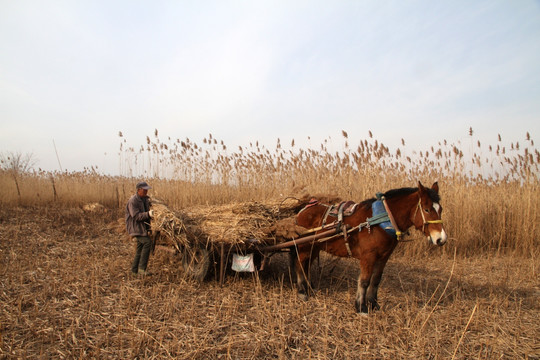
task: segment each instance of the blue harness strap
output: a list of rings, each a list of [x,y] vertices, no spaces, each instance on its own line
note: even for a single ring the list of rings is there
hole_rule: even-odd
[[[373,216],[367,219],[368,225],[373,226],[378,225],[390,235],[396,237],[396,229],[393,227],[388,214],[381,200],[380,201],[382,194],[377,193],[377,200],[372,205],[372,214]]]

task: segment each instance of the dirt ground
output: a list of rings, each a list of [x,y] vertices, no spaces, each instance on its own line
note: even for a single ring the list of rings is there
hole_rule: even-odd
[[[539,265],[537,259],[481,254],[472,258],[450,258],[435,250],[426,251],[425,257],[408,258],[398,253],[391,258],[385,272],[379,293],[381,310],[367,316],[356,314],[353,306],[358,268],[354,260],[323,257],[314,272],[315,294],[307,301],[299,300],[290,279],[286,256],[276,254],[267,270],[258,274],[229,273],[222,287],[215,279],[198,282],[185,278],[177,258],[164,250],[151,257],[149,269],[154,275],[144,278],[132,277],[129,270],[135,247],[118,228],[117,220],[123,216],[119,210],[101,209],[95,212],[62,208],[15,208],[0,209],[0,358],[74,358],[275,359],[451,359],[540,359]]]

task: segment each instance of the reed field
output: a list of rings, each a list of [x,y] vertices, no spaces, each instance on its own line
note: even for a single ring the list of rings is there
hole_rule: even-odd
[[[472,131],[462,143],[441,142],[426,149],[408,149],[403,139],[401,148],[391,149],[370,136],[354,144],[344,130],[338,140],[328,140],[314,147],[300,147],[292,141],[285,144],[278,140],[272,150],[255,142],[232,150],[210,134],[200,144],[187,139],[161,139],[157,130],[142,144],[133,146],[119,133],[118,176],[105,175],[92,167],[82,172],[49,172],[14,164],[8,154],[2,155],[0,225],[0,359],[46,358],[307,359],[540,359],[540,351],[538,229],[540,209],[540,155],[530,135],[506,144],[500,136],[491,144],[478,143]],[[122,228],[124,206],[139,179],[147,180],[153,188],[149,194],[180,213],[194,206],[217,206],[252,201],[263,202],[297,195],[301,191],[333,195],[358,202],[394,188],[439,184],[448,243],[442,247],[431,247],[420,233],[413,229],[389,260],[379,292],[380,310],[363,317],[354,311],[358,266],[355,260],[323,256],[312,270],[315,292],[306,302],[298,299],[285,254],[276,254],[267,269],[252,274],[229,272],[221,285],[213,275],[201,282],[190,279],[182,272],[178,257],[167,251],[156,251],[148,263],[152,276],[139,278],[129,275],[134,246]]]

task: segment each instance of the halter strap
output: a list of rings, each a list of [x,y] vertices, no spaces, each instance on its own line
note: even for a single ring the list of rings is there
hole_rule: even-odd
[[[422,228],[422,232],[426,231],[425,230],[425,226],[431,224],[441,224],[443,223],[442,219],[434,220],[426,220],[423,212],[421,208],[421,199],[419,199],[415,212],[413,219],[415,218],[418,211],[419,209],[422,219],[423,223]]]

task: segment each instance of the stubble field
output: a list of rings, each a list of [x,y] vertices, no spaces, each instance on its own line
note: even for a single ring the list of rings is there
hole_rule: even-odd
[[[131,277],[128,270],[135,247],[118,230],[117,221],[123,214],[116,208],[95,212],[84,212],[79,207],[3,207],[0,214],[0,358],[91,358],[258,359],[375,359],[388,358],[419,359],[539,359],[540,345],[538,264],[534,259],[509,255],[495,256],[456,256],[425,244],[419,245],[423,250],[422,256],[413,256],[400,249],[390,259],[380,289],[381,310],[367,316],[357,314],[353,307],[358,269],[354,260],[324,257],[314,271],[315,295],[307,301],[299,300],[290,280],[286,258],[276,254],[269,269],[257,274],[229,274],[222,286],[212,278],[201,283],[185,278],[175,257],[159,250],[151,257],[149,269],[155,274],[144,279]]]

